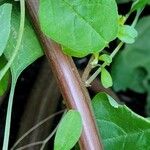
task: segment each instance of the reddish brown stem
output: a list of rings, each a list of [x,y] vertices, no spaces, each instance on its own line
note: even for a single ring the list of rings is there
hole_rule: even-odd
[[[102,144],[101,146],[99,135],[96,126],[94,117],[92,112],[90,98],[88,93],[87,90],[82,82],[78,72],[73,62],[71,57],[67,56],[62,53],[60,45],[59,45],[53,41],[45,37],[40,30],[39,24],[37,16],[38,5],[38,1],[36,0],[28,0],[26,1],[29,13],[32,19],[32,21],[37,32],[40,41],[43,47],[46,54],[48,60],[52,68],[52,70],[56,78],[67,107],[70,109],[75,109],[79,111],[82,117],[83,125],[83,131],[79,142],[81,150],[102,150]]]

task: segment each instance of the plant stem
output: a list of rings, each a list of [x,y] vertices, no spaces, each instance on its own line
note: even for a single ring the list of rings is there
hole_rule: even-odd
[[[63,53],[61,49],[61,46],[53,41],[45,37],[45,36],[41,31],[39,25],[37,13],[38,7],[38,1],[36,0],[26,0],[29,13],[31,17],[39,38],[44,49],[48,60],[50,65],[51,65],[53,73],[57,80],[57,82],[62,94],[65,101],[65,103],[68,109],[74,109],[78,111],[81,115],[83,123],[83,131],[79,141],[80,149],[83,150],[89,150],[87,149],[96,150],[102,150],[102,146],[101,142],[95,121],[95,120],[91,105],[91,100],[89,94],[82,81],[75,65],[72,59],[68,56]]]
[[[90,85],[93,81],[99,74],[101,71],[101,67],[106,67],[107,65],[108,64],[104,62],[96,71],[85,83],[87,87],[90,86]],[[118,52],[120,50],[124,43],[122,42],[119,43],[119,44],[111,54],[110,57],[113,58],[114,58],[114,57]]]
[[[28,148],[31,147],[39,145],[42,145],[43,143],[43,141],[40,141],[36,142],[28,144],[16,149],[17,150],[23,150]]]
[[[113,59],[115,55],[116,55],[123,45],[125,43],[121,42],[120,42],[113,52],[111,53],[110,57]]]
[[[40,150],[44,150],[44,148],[46,144],[52,137],[55,133],[59,125],[59,122],[58,124],[55,128],[51,133],[45,140],[32,143],[28,144],[16,149],[17,150],[21,150],[34,146],[38,145],[42,145],[40,149]],[[28,133],[26,133],[23,138],[27,136],[27,134],[29,134],[29,132],[31,132],[44,123],[53,117],[61,113],[62,113],[63,111],[65,115],[66,111],[64,112],[64,110],[61,111],[56,113],[50,116],[43,120],[35,126],[28,131]],[[63,119],[64,114],[62,117]],[[14,149],[16,146],[13,148]]]
[[[15,86],[14,82],[12,82],[10,93],[8,103],[7,112],[5,124],[4,140],[3,143],[3,150],[8,150],[9,140],[10,133],[11,119],[12,108],[13,102],[13,98],[14,94]]]
[[[141,10],[138,10],[135,17],[133,22],[131,26],[135,27],[135,25],[136,25],[139,18],[143,10],[144,9],[139,9]]]
[[[103,62],[102,66],[98,68],[96,72],[85,82],[86,84],[86,86],[90,86],[90,85],[93,81],[99,74],[101,71],[101,67],[106,67],[105,66],[108,64],[104,63]],[[114,57],[118,52],[121,48],[123,46],[124,42],[120,42],[113,52],[112,52],[110,56],[113,60]],[[136,25],[140,15],[142,13],[143,9],[138,11],[137,12],[135,18],[133,21],[132,25],[131,26],[135,27],[135,25]],[[124,21],[126,21],[131,13],[130,13],[126,16],[126,20]]]
[[[47,143],[52,137],[55,133],[56,132],[59,125],[60,124],[58,124],[51,134],[44,140],[42,145],[40,149],[40,150],[44,150],[44,148]]]
[[[90,73],[93,68],[91,64],[91,63],[94,59],[94,56],[92,55],[85,69],[84,70],[83,74],[82,75],[82,81],[85,82],[89,76]]]
[[[16,56],[20,46],[23,34],[24,27],[25,13],[25,2],[24,0],[20,0],[20,7],[21,11],[20,20],[20,26],[18,36],[17,44],[14,52],[11,58],[4,68],[5,69],[0,72],[0,80],[1,80],[10,67],[12,63]],[[13,99],[15,87],[15,84],[16,80],[12,79],[12,82],[10,94],[8,102],[8,105],[6,119],[5,130],[4,134],[3,149],[4,150],[8,150],[9,140],[10,131],[11,121],[11,116],[13,103]]]

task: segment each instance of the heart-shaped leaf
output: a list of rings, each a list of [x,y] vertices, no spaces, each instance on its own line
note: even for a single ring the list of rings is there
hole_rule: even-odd
[[[109,96],[104,93],[99,93],[94,97],[93,101],[92,101],[96,118],[99,130],[100,131],[104,147],[105,150],[136,150],[134,149],[142,150],[142,149],[146,150],[150,148],[150,139],[149,141],[150,133],[150,121],[136,114],[124,105],[120,105],[114,100]]]
[[[41,27],[44,33],[49,37],[61,44],[64,48],[64,50],[67,54],[78,57],[82,57],[86,55],[91,53],[98,52],[108,45],[109,42],[116,38],[118,30],[118,19],[117,6],[115,0],[91,0],[93,1],[81,0],[40,0],[39,17]]]

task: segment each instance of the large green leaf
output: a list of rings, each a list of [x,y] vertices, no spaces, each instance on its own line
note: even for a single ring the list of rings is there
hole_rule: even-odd
[[[11,20],[11,15],[12,5],[10,4],[4,3],[6,4],[1,5],[0,8],[0,57],[5,49],[7,42],[9,38],[11,23],[10,24]]]
[[[23,70],[38,58],[43,55],[43,53],[41,47],[34,31],[31,25],[27,19],[25,21],[25,25],[23,37],[21,46],[20,47],[19,51],[11,67],[11,72],[14,79],[17,80],[18,77]],[[14,48],[16,45],[17,35],[18,33],[20,16],[19,11],[15,8],[13,9],[12,18],[12,24],[10,37],[5,51],[4,53],[6,57],[9,60],[11,58]]]
[[[101,50],[108,45],[109,42],[116,38],[118,30],[118,19],[117,6],[115,0],[91,0],[93,1],[85,0],[40,0],[39,18],[42,30],[46,35],[64,46],[64,51],[68,54],[74,56],[81,57],[91,53],[97,52]]]
[[[136,114],[124,105],[120,105],[114,100],[109,96],[104,93],[99,93],[101,94],[96,95],[93,100],[93,105],[98,127],[100,131],[105,150],[149,150],[150,148],[150,139],[149,141],[150,133],[150,121]]]
[[[78,112],[74,110],[71,110],[67,112],[67,113],[61,121],[57,130],[55,138],[54,146],[54,150],[70,150],[77,142],[78,141],[81,134],[82,128],[82,120],[80,115],[79,112]]]
[[[119,54],[114,61],[113,65],[112,66],[112,76],[114,83],[114,88],[116,91],[130,89],[136,91],[134,92],[139,92],[141,93],[146,92],[148,88],[146,87],[150,87],[150,81],[149,83],[150,77],[150,56],[150,44],[149,40],[150,36],[150,17],[146,17],[142,19],[141,19],[137,25],[136,28],[139,34],[134,44],[130,45],[126,45],[124,50],[120,53]]]

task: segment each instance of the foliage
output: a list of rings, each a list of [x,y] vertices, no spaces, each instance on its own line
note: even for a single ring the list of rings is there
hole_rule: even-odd
[[[99,130],[101,134],[105,150],[110,150],[122,149],[120,150],[127,149],[135,149],[139,150],[144,149],[149,149],[150,147],[150,142],[149,138],[150,134],[150,121],[138,115],[133,112],[127,107],[124,105],[119,105],[113,98],[108,95],[104,93],[99,93],[94,97],[92,102]]]
[[[23,70],[32,63],[38,58],[43,55],[43,53],[41,47],[34,31],[31,25],[28,20],[27,18],[25,21],[25,23],[24,32],[21,45],[18,53],[15,59],[10,68],[11,70],[12,78],[15,80],[17,80],[18,77]],[[11,32],[9,40],[6,48],[4,52],[4,54],[7,60],[9,60],[11,57],[13,53],[13,50],[16,44],[17,40],[18,31],[19,27],[19,11],[15,6],[12,13],[12,21]]]
[[[54,146],[54,150],[69,150],[75,145],[79,138],[81,134],[82,130],[82,122],[81,117],[79,113],[80,112],[78,112],[74,110],[69,110],[65,115],[61,121],[57,130],[55,138]]]
[[[7,45],[4,51],[4,54],[8,62],[0,72],[0,77],[3,78],[1,77],[8,79],[9,78],[3,77],[3,70],[6,69],[10,64],[10,68],[12,77],[12,81],[10,94],[9,99],[7,113],[5,129],[4,143],[3,148],[4,150],[7,149],[8,145],[7,143],[8,143],[9,134],[11,117],[11,113],[13,101],[13,97],[15,89],[15,84],[16,86],[17,79],[21,72],[29,65],[38,58],[43,55],[41,47],[37,39],[33,29],[31,25],[27,19],[26,20],[25,27],[24,24],[23,23],[21,27],[23,27],[24,25],[24,29],[25,31],[22,38],[19,37],[18,29],[20,29],[19,24],[19,18],[20,14],[17,8],[18,7],[14,7],[12,14],[11,20],[11,31],[9,39],[7,43]],[[4,83],[4,81],[2,80],[0,81],[4,84],[0,86],[6,87],[8,83],[7,79]],[[3,94],[6,89],[6,88],[3,88]],[[18,51],[13,51],[13,50],[15,46],[15,50],[20,50]],[[18,38],[21,41],[19,42],[18,43]],[[18,47],[18,49],[16,49],[16,44]],[[22,17],[21,20],[24,20]],[[21,45],[17,44],[20,43],[21,43]],[[22,40],[22,44],[21,42]],[[33,44],[34,42],[34,46]]]
[[[42,30],[45,34],[59,43],[64,47],[64,52],[72,56],[81,57],[88,55],[88,54],[101,51],[104,47],[108,46],[109,42],[116,38],[118,30],[118,17],[117,8],[115,0],[111,0],[99,1],[95,0],[91,1],[83,0],[78,0],[74,1],[68,0],[40,0],[40,5],[39,16]]]
[[[137,25],[136,28],[139,34],[134,44],[130,45],[126,45],[123,51],[119,53],[119,54],[116,58],[112,66],[112,76],[114,83],[114,89],[117,91],[129,89],[134,90],[132,91],[143,93],[147,91],[149,86],[150,68],[149,69],[150,62],[149,58],[150,50],[149,52],[150,46],[149,40],[150,34],[150,17],[144,17],[146,18],[142,18]]]
[[[138,0],[134,1],[129,12],[126,16],[122,16],[118,15],[118,10],[116,0],[93,0],[89,1],[85,0],[40,0],[39,13],[39,19],[42,31],[47,36],[60,44],[65,54],[77,57],[83,57],[91,54],[95,57],[93,62],[91,62],[92,69],[98,67],[98,68],[90,78],[86,82],[88,86],[101,72],[101,79],[102,85],[106,88],[113,86],[116,91],[130,89],[142,93],[148,92],[148,99],[150,99],[150,73],[149,64],[150,66],[149,56],[150,42],[149,44],[150,30],[150,17],[145,17],[141,19],[135,28],[134,27],[138,20],[139,16],[146,5],[150,3],[150,0]],[[25,17],[25,11],[24,0],[20,0],[19,2],[21,7],[20,11],[16,2],[12,4],[3,3],[7,1],[0,1],[0,31],[1,29],[0,38],[0,96],[4,94],[9,83],[10,73],[12,78],[11,88],[7,112],[6,127],[3,150],[6,150],[8,146],[9,134],[14,91],[17,80],[22,71],[37,59],[43,55],[43,52],[35,33],[27,17]],[[134,113],[128,108],[125,106],[120,105],[108,95],[104,93],[99,93],[93,100],[93,106],[97,122],[102,138],[105,149],[149,149],[150,124],[149,120],[143,118]],[[70,110],[60,122],[55,138],[54,145],[55,150],[63,149],[64,150],[68,150],[72,148],[79,139],[82,129],[82,117],[76,110]],[[115,40],[117,37],[121,42],[110,55],[105,48],[109,47],[111,41]],[[135,10],[136,14],[135,19],[131,25],[127,25],[126,21]],[[123,43],[127,43],[123,51],[113,60],[114,57],[122,47]],[[112,62],[111,75],[112,73],[113,81],[110,74],[106,69]],[[118,0],[119,3],[129,2],[129,0]],[[101,51],[105,49],[105,54]],[[146,108],[150,108],[149,104]]]
[[[131,44],[135,42],[135,38],[136,38],[138,34],[136,30],[135,31],[134,27],[127,25],[121,25],[119,26],[118,37],[121,41],[126,43]]]
[[[104,87],[106,88],[111,87],[113,83],[112,84],[112,79],[108,71],[104,68],[102,68],[101,73],[101,81]]]

